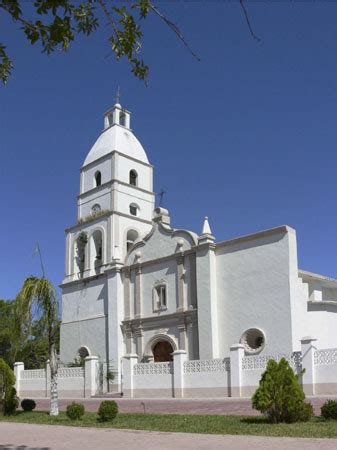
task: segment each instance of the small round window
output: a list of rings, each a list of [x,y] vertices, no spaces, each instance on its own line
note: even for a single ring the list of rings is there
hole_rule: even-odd
[[[94,214],[99,212],[100,210],[101,212],[101,208],[99,204],[94,204],[92,208],[92,213]]]
[[[265,336],[263,332],[259,329],[255,328],[251,328],[251,329],[246,330],[243,334],[240,341],[243,345],[246,352],[250,354],[254,354],[258,353],[264,348],[265,344]]]

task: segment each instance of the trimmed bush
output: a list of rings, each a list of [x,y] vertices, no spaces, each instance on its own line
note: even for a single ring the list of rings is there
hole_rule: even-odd
[[[67,406],[66,410],[66,414],[69,419],[74,420],[78,420],[82,418],[85,412],[85,409],[83,404],[73,402]]]
[[[272,359],[268,361],[267,367],[260,380],[259,387],[254,394],[252,398],[252,406],[266,415],[272,423],[286,422],[289,423],[303,421],[308,421],[313,415],[312,404],[304,402],[305,396],[298,379],[298,375],[296,375],[286,359],[282,358],[279,363]]]
[[[25,412],[29,412],[33,411],[36,407],[36,402],[34,400],[30,399],[23,399],[21,402],[21,407]]]
[[[4,415],[9,415],[14,413],[18,405],[18,401],[16,395],[16,391],[14,387],[15,382],[15,378],[14,373],[10,368],[6,362],[0,357],[0,392],[4,393],[0,399],[0,412],[6,414]]]
[[[327,420],[334,419],[332,420],[337,420],[337,401],[333,400],[327,400],[321,408],[321,415]]]
[[[112,400],[104,400],[106,401],[102,401],[99,407],[98,412],[98,419],[100,422],[104,422],[113,421],[117,415],[118,413],[118,406],[116,402]]]
[[[13,386],[7,390],[5,394],[4,401],[3,409],[4,415],[10,415],[14,414],[19,404],[19,402],[16,394],[16,390]]]

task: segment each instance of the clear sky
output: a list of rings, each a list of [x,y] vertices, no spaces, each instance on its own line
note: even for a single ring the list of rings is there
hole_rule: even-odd
[[[169,209],[173,226],[200,232],[204,215],[208,215],[212,231],[218,241],[287,223],[297,230],[299,263],[300,268],[336,277],[337,231],[336,201],[337,183],[337,2],[249,2],[248,7],[252,24],[261,42],[252,40],[238,2],[159,2],[161,9],[178,23],[190,45],[201,58],[201,62],[195,61],[168,28],[155,17],[145,21],[143,57],[151,68],[148,88],[133,77],[127,64],[108,57],[109,49],[105,39],[108,29],[105,24],[89,39],[81,38],[67,54],[41,55],[38,47],[31,47],[4,13],[0,13],[1,40],[6,43],[16,66],[7,87],[0,87],[0,184],[2,201],[0,227],[0,298],[14,298],[26,276],[32,273],[40,276],[38,260],[32,256],[36,240],[40,243],[47,275],[57,286],[64,276],[64,228],[76,222],[76,198],[79,188],[79,168],[103,126],[103,112],[112,104],[117,85],[121,86],[123,106],[132,111],[132,128],[144,146],[155,169],[155,190],[166,189],[165,206]]]

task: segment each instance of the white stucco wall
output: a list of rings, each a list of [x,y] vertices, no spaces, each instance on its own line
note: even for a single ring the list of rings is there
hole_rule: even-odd
[[[81,177],[82,180],[81,184],[80,193],[86,192],[92,189],[96,186],[94,176],[97,171],[101,171],[101,184],[106,183],[112,179],[112,158],[111,155],[109,155],[96,163],[90,165],[82,170]]]
[[[284,227],[266,235],[263,233],[257,234],[242,240],[238,239],[225,245],[219,245],[216,249],[219,346],[220,356],[228,356],[230,345],[239,342],[243,332],[250,328],[259,328],[265,333],[266,343],[264,350],[266,354],[292,351],[291,313],[290,302],[290,248],[289,235],[293,230]]]
[[[68,363],[73,361],[75,357],[78,357],[78,350],[84,346],[88,348],[91,355],[98,356],[102,362],[107,360],[106,350],[107,352],[106,343],[106,317],[100,317],[74,322],[64,322],[61,324],[60,339],[60,359],[62,363]]]
[[[151,166],[142,164],[139,162],[128,158],[119,153],[115,160],[116,168],[116,178],[125,183],[129,183],[129,174],[131,170],[135,170],[138,176],[137,179],[137,185],[138,187],[148,191],[153,191],[153,184],[152,180],[153,176],[153,170]]]

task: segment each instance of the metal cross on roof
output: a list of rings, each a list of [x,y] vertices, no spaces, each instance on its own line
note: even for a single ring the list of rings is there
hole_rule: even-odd
[[[163,207],[163,200],[165,193],[166,195],[166,190],[165,192],[162,188],[161,190],[158,194],[159,198],[160,198],[159,203],[159,207]]]
[[[120,93],[120,88],[118,85],[117,91],[115,97],[115,102],[116,104],[120,102],[121,92]]]

